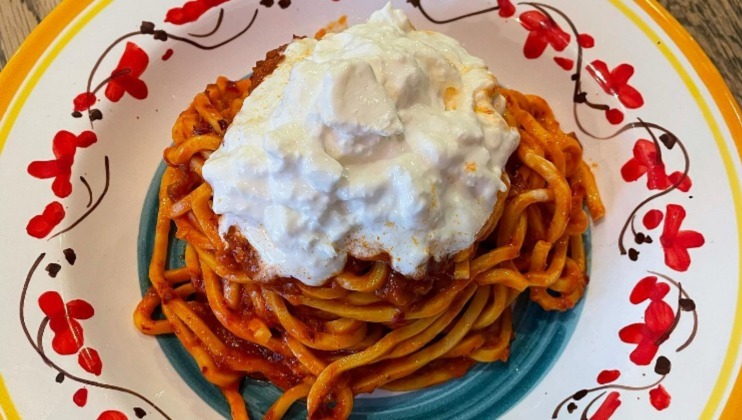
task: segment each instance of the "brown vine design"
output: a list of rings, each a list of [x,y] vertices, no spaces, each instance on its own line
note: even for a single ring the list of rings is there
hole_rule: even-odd
[[[77,299],[64,303],[58,292],[51,290],[44,293],[39,297],[39,305],[44,315],[34,333],[29,327],[26,316],[29,287],[39,267],[46,258],[46,253],[42,252],[35,260],[28,272],[21,291],[18,314],[21,327],[28,343],[45,364],[56,372],[55,382],[73,381],[81,385],[119,392],[137,398],[148,410],[141,407],[132,407],[133,414],[138,418],[146,416],[148,411],[154,411],[169,420],[170,416],[154,402],[135,390],[84,377],[63,368],[50,357],[44,345],[46,336],[53,332],[52,346],[59,355],[77,355],[80,367],[91,374],[100,375],[102,362],[96,350],[89,347],[83,347],[82,325],[76,319],[87,319],[93,316],[94,310],[90,303]],[[243,35],[250,29],[257,19],[258,9],[254,11],[250,20],[241,30],[222,41],[215,43],[202,43],[196,39],[211,37],[219,32],[225,15],[224,9],[220,9],[218,18],[213,29],[207,33],[182,36],[158,29],[153,22],[143,21],[138,30],[122,35],[109,44],[97,59],[88,76],[85,91],[74,99],[75,111],[71,113],[74,118],[81,118],[85,110],[92,129],[94,122],[103,118],[103,113],[92,105],[97,101],[95,94],[113,83],[129,78],[137,79],[147,64],[136,63],[136,56],[133,64],[125,63],[129,45],[117,69],[93,87],[93,82],[104,59],[122,42],[140,35],[151,36],[156,40],[164,42],[170,40],[183,43],[202,50],[213,50],[230,43]],[[109,192],[111,173],[109,156],[104,156],[104,186],[98,197],[94,198],[93,189],[85,176],[80,176],[79,180],[87,193],[86,211],[67,226],[48,237],[48,241],[74,229],[97,209]],[[78,140],[66,158],[71,170],[75,149],[89,146],[98,140],[94,132],[84,132],[79,137],[65,131],[59,134]],[[42,215],[45,220],[36,220],[37,225],[45,223],[47,218],[59,217],[49,229],[54,228],[65,216],[60,204],[56,202],[50,205],[54,212]],[[50,278],[56,278],[63,266],[56,262],[49,262],[44,269]],[[76,405],[83,407],[87,400],[87,389],[83,387],[78,390],[72,398]],[[69,265],[74,265],[77,257],[73,249],[69,248],[63,251],[64,258]],[[98,418],[114,418],[121,413],[115,410],[108,410]],[[51,162],[40,161],[33,164],[45,169]],[[136,47],[138,53],[148,60],[147,54]],[[162,58],[167,59],[172,53],[171,49]],[[47,236],[48,232],[39,233],[35,237]],[[133,96],[137,99],[145,99],[147,86],[143,97]],[[77,309],[78,315],[70,314]]]
[[[131,68],[125,68],[115,71],[111,75],[100,82],[93,89],[93,80],[102,62],[114,48],[122,42],[136,36],[149,35],[154,39],[163,42],[171,40],[183,43],[202,50],[213,50],[228,44],[239,38],[249,30],[257,19],[259,9],[255,9],[251,19],[245,27],[225,40],[217,43],[208,45],[192,39],[171,33],[162,29],[158,29],[154,23],[149,21],[142,21],[138,30],[122,35],[111,43],[98,58],[89,75],[86,86],[85,97],[94,97],[100,90],[111,82],[131,73]],[[207,38],[217,33],[221,26],[225,9],[221,9],[215,28],[207,34],[187,34],[195,38]],[[92,130],[94,121],[102,119],[103,115],[99,108],[95,108],[91,106],[86,109]],[[77,109],[71,113],[74,118],[79,118],[84,115]]]
[[[45,316],[40,323],[36,333],[36,339],[33,338],[26,322],[25,309],[27,296],[29,287],[36,271],[45,258],[47,253],[41,253],[36,259],[29,270],[22,288],[19,306],[19,317],[21,326],[29,344],[39,356],[45,364],[57,372],[56,382],[60,383],[67,379],[71,380],[84,385],[121,392],[137,398],[169,420],[172,419],[166,412],[153,402],[141,394],[133,390],[123,387],[102,382],[88,379],[75,375],[64,369],[47,356],[46,352],[43,345],[43,338],[50,321],[49,317]],[[142,408],[134,408],[135,413],[141,413]],[[59,269],[57,264],[55,270],[55,276]],[[48,266],[47,270],[51,274]],[[66,256],[69,263],[69,257]],[[140,414],[136,417],[142,417]],[[69,254],[68,250],[65,254]]]
[[[607,396],[607,392],[613,390],[639,392],[657,388],[671,372],[671,362],[669,358],[661,355],[655,360],[653,372],[660,377],[651,384],[636,386],[621,384],[607,384],[587,389],[581,389],[560,401],[552,413],[552,419],[557,419],[563,407],[567,403],[567,410],[571,415],[578,407],[578,403],[588,395],[599,392],[582,410],[580,418],[587,419],[591,408],[594,403]],[[672,321],[667,329],[655,339],[653,344],[658,348],[663,344],[668,341],[679,324],[683,312],[689,312],[692,316],[691,332],[681,345],[677,347],[675,352],[680,352],[686,349],[695,339],[698,329],[698,317],[695,302],[683,287],[681,283],[664,274],[652,271],[647,272],[652,275],[665,280],[677,290],[676,308]]]
[[[518,18],[522,26],[530,32],[523,51],[527,59],[539,58],[549,44],[556,51],[562,51],[573,39],[577,40],[576,60],[554,56],[554,61],[564,69],[571,71],[573,115],[578,131],[595,140],[614,140],[624,133],[637,130],[644,131],[652,141],[638,140],[634,149],[634,157],[623,167],[645,165],[649,189],[659,190],[640,201],[627,216],[617,239],[618,252],[635,262],[639,257],[638,246],[655,242],[648,233],[637,228],[635,220],[639,212],[657,199],[677,190],[685,192],[690,186],[689,175],[691,160],[683,141],[674,133],[659,124],[638,118],[621,126],[608,135],[598,134],[587,127],[582,120],[585,110],[603,112],[611,124],[619,125],[624,117],[620,110],[611,108],[607,103],[591,101],[583,87],[584,71],[588,71],[608,94],[615,97],[629,109],[641,107],[643,100],[638,92],[626,83],[634,68],[626,64],[619,65],[614,71],[623,70],[622,92],[613,89],[604,79],[609,79],[614,74],[607,74],[607,64],[597,60],[586,66],[584,62],[584,48],[594,47],[594,39],[587,34],[582,34],[570,17],[554,6],[537,2],[520,2],[517,6],[526,6],[532,10],[524,12]],[[668,324],[661,333],[653,333],[649,344],[637,345],[635,363],[645,365],[654,360],[655,353],[671,336],[680,322],[683,311],[692,314],[691,334],[677,347],[676,352],[684,351],[694,340],[698,329],[698,316],[695,303],[679,282],[664,274],[650,271],[651,276],[640,281],[634,288],[639,289],[654,286],[654,295],[632,303],[636,304],[649,300],[649,307],[664,309],[662,325]],[[620,404],[618,391],[636,392],[650,390],[650,402],[659,411],[669,406],[670,396],[661,385],[671,369],[671,362],[666,356],[658,356],[654,364],[654,371],[659,379],[647,385],[609,384],[621,374],[617,371],[607,372],[608,379],[599,378],[600,386],[577,391],[560,402],[551,415],[556,419],[565,405],[570,414],[579,408],[577,403],[590,395],[594,395],[581,411],[580,418],[608,419]],[[670,204],[667,209],[665,228],[660,238],[668,267],[678,271],[686,271],[690,263],[687,248],[701,246],[704,240],[700,233],[693,231],[678,232],[685,213],[681,206]],[[448,19],[432,18],[419,0],[407,0],[431,22],[441,24],[497,10],[504,4]],[[657,285],[657,278],[664,280],[678,291],[673,319],[667,320],[668,305],[661,299],[669,290],[667,284]],[[679,152],[683,160],[682,169],[669,176],[664,172],[666,155]],[[648,222],[645,214],[644,226],[651,230],[660,223],[657,216],[658,210],[652,210],[654,222]],[[631,335],[633,325],[621,330],[627,340],[639,340]],[[682,234],[686,242],[675,249],[674,240]],[[565,23],[570,33],[559,28],[556,18]],[[624,176],[622,167],[622,177],[638,178],[635,173]],[[629,245],[629,231],[635,245]],[[645,318],[652,318],[655,314],[645,313]],[[600,401],[600,408],[592,409]]]
[[[625,221],[620,231],[617,243],[620,255],[626,255],[633,261],[638,260],[639,252],[634,248],[627,248],[626,238],[629,228],[634,235],[636,245],[651,243],[651,239],[646,242],[647,234],[637,231],[634,225],[635,216],[644,207],[655,200],[674,191],[687,180],[690,169],[690,156],[683,142],[680,138],[668,129],[658,124],[645,121],[638,117],[636,122],[627,123],[609,135],[603,136],[597,134],[586,128],[580,118],[580,105],[584,105],[593,110],[606,111],[610,109],[609,105],[601,103],[593,103],[587,99],[587,93],[582,88],[584,52],[583,46],[578,41],[575,70],[571,77],[574,85],[573,92],[573,115],[578,128],[584,134],[596,140],[611,140],[628,131],[638,129],[645,130],[651,138],[656,150],[656,165],[664,165],[663,153],[669,153],[677,146],[682,155],[683,161],[682,175],[667,188],[644,199],[634,207]],[[523,2],[518,5],[525,5],[533,7],[545,15],[553,22],[554,18],[552,13],[557,15],[567,23],[573,36],[577,38],[580,34],[575,24],[564,12],[547,4],[531,2]]]
[[[93,204],[92,201],[92,191],[87,181],[84,177],[80,177],[83,183],[87,188],[89,196],[89,202],[87,206],[88,209],[76,220],[67,227],[60,230],[49,237],[48,240],[50,240],[72,230],[94,212],[104,199],[109,189],[110,183],[110,168],[109,157],[105,156],[104,160],[105,172],[105,182],[104,187],[100,195]]]
[[[421,0],[407,0],[412,6],[420,10],[424,17],[431,22],[437,24],[445,24],[488,13],[496,11],[499,11],[502,17],[510,17],[514,12],[514,8],[512,4],[509,0],[498,0],[498,4],[495,6],[487,8],[446,19],[437,19],[432,17],[425,9]]]

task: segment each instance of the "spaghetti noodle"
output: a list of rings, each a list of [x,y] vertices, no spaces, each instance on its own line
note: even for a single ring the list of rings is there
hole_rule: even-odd
[[[442,262],[431,263],[423,280],[408,279],[393,271],[384,255],[364,261],[350,257],[345,269],[322,287],[311,287],[291,279],[279,278],[267,283],[250,280],[259,256],[234,228],[223,239],[218,232],[218,217],[211,208],[212,190],[200,174],[207,155],[219,147],[225,131],[247,95],[281,60],[281,48],[259,63],[251,79],[232,82],[222,77],[198,94],[189,108],[180,115],[172,131],[174,144],[163,153],[168,166],[161,180],[154,249],[149,272],[151,286],[134,312],[134,323],[145,335],[175,334],[200,367],[206,379],[222,390],[236,420],[249,417],[239,387],[245,376],[269,380],[284,391],[265,416],[280,419],[294,402],[305,398],[310,418],[346,418],[352,410],[354,396],[381,388],[397,391],[421,389],[464,375],[475,362],[507,361],[513,335],[511,305],[523,292],[546,310],[567,310],[583,296],[587,280],[583,236],[591,216],[595,221],[605,214],[592,173],[582,158],[582,147],[574,136],[563,132],[544,99],[510,90],[500,90],[507,101],[505,120],[520,131],[521,143],[508,162],[503,179],[509,189],[501,193],[490,217],[473,245]],[[167,268],[168,237],[173,226],[177,237],[187,242],[184,268]],[[159,307],[165,319],[152,316]]]

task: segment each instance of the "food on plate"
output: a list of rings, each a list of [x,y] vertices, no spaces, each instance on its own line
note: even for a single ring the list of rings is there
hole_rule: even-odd
[[[568,310],[582,297],[587,283],[584,235],[590,221],[605,213],[592,175],[575,136],[563,132],[544,99],[502,88],[484,63],[447,35],[415,29],[403,12],[388,5],[362,23],[334,33],[323,29],[316,38],[299,38],[268,53],[247,79],[232,82],[222,77],[198,94],[172,127],[173,144],[163,152],[167,167],[161,182],[154,251],[149,272],[152,285],[134,312],[135,325],[145,334],[175,334],[197,362],[207,380],[222,389],[235,418],[247,418],[246,405],[239,388],[244,377],[267,379],[284,391],[265,416],[280,419],[297,400],[305,400],[310,418],[346,418],[352,411],[354,396],[382,388],[399,392],[424,388],[464,375],[476,362],[506,362],[513,334],[511,304],[524,294],[547,310]],[[166,265],[170,233],[187,242],[184,267],[171,268]],[[152,315],[160,308],[165,319]]]

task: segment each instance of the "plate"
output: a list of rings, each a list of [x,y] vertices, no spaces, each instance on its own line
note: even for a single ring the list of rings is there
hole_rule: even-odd
[[[740,284],[742,201],[739,148],[734,139],[742,139],[741,113],[720,76],[698,46],[667,12],[651,0],[544,0],[540,2],[395,0],[417,27],[439,31],[459,39],[470,52],[485,59],[502,84],[546,97],[566,131],[576,132],[592,165],[609,214],[591,229],[591,281],[581,305],[566,313],[542,312],[526,302],[516,303],[516,338],[507,364],[479,365],[461,379],[427,390],[403,394],[375,394],[358,398],[353,416],[359,418],[666,418],[731,417],[742,409],[742,381],[738,381],[742,351],[742,291]],[[144,337],[134,328],[130,314],[141,296],[142,264],[146,265],[153,207],[151,185],[157,182],[163,147],[168,146],[171,125],[193,96],[218,76],[244,77],[257,59],[295,34],[310,34],[344,14],[351,23],[361,22],[386,1],[321,1],[311,3],[285,0],[204,1],[85,0],[64,3],[34,32],[0,75],[0,178],[1,296],[0,407],[5,418],[216,418],[228,414],[220,393],[203,380],[175,339]],[[253,416],[262,415],[279,392],[268,384],[253,380],[243,390]],[[288,417],[302,417],[304,408],[296,404]]]

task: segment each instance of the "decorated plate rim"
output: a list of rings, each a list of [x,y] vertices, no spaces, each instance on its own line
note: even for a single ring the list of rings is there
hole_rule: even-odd
[[[30,35],[0,73],[0,86],[4,87],[0,92],[0,155],[20,111],[39,80],[70,40],[114,0],[80,0],[75,2],[63,2],[50,13]],[[632,0],[636,5],[651,18],[674,43],[700,79],[716,105],[736,147],[738,156],[742,159],[742,111],[718,70],[695,40],[666,9],[655,0]],[[723,418],[733,418],[733,414],[742,411],[742,375],[733,369],[742,343],[742,279],[740,279],[731,337],[718,378],[702,413],[702,418],[709,418],[719,412]],[[701,111],[719,149],[731,186],[737,224],[742,227],[742,193],[733,160],[721,130],[722,125],[717,120],[697,84],[691,78],[688,70],[668,46],[663,43],[657,43],[657,47],[683,81]],[[623,14],[650,39],[658,38],[657,33],[641,16],[622,0],[606,0]],[[0,376],[0,405],[4,410],[13,406]],[[742,230],[738,230],[738,242],[742,251]],[[739,258],[739,269],[742,274],[742,258]],[[726,395],[726,405],[721,405]]]

